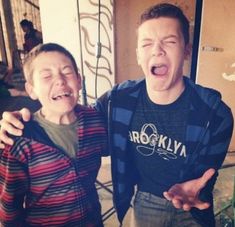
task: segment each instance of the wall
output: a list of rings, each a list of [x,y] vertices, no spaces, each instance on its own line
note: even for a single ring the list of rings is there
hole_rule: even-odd
[[[203,16],[201,34],[200,46],[198,60],[197,83],[213,88],[221,92],[223,100],[231,107],[234,117],[235,115],[235,63],[235,28],[233,23],[235,16],[235,1],[233,0],[219,1],[221,0],[205,0],[203,6]],[[235,131],[234,129],[232,140],[230,146],[230,150],[235,151]],[[212,26],[212,22],[216,22]]]
[[[138,78],[143,75],[143,74],[136,61],[136,32],[138,19],[140,15],[143,11],[149,7],[163,1],[159,0],[134,0],[130,1],[122,0],[116,0],[115,3],[115,49],[116,57],[116,76],[115,78],[116,82],[121,82],[127,79],[134,79]],[[165,2],[173,3],[180,6],[183,10],[190,21],[191,39],[193,36],[194,17],[195,11],[195,4],[196,0],[186,0],[188,1],[180,0],[169,0]],[[184,71],[185,75],[189,75],[190,70],[191,58],[186,62]]]
[[[82,74],[86,90],[86,96],[89,103],[93,102],[96,98],[112,87],[114,82],[114,54],[113,31],[113,4],[111,0],[102,0],[100,6],[96,3],[99,1],[85,0],[78,1],[76,0],[39,0],[43,35],[44,42],[55,42],[64,46],[69,50],[70,50],[76,59]],[[98,30],[100,30],[100,42],[102,47],[100,57],[97,57],[96,53],[97,49],[96,46],[98,39]],[[98,27],[98,15],[99,9],[100,8],[100,23]],[[80,24],[79,22],[78,13],[80,10]],[[80,47],[80,39],[82,43],[82,50]],[[80,100],[84,103],[84,99]]]

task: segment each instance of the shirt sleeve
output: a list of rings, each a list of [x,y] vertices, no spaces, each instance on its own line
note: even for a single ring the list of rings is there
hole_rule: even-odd
[[[11,146],[7,146],[4,150],[0,151],[0,210],[0,226],[23,226],[24,218],[24,201],[26,193],[28,187],[27,172],[27,168],[25,163],[20,160],[20,153],[17,157],[14,152],[14,148],[10,147]]]
[[[203,158],[203,160],[201,157],[201,163],[203,163],[202,168],[204,168],[204,171],[210,168],[215,168],[216,172],[212,178],[207,184],[205,188],[201,191],[200,195],[202,200],[206,200],[205,198],[210,196],[217,179],[219,171],[223,163],[229,148],[230,143],[233,131],[233,124],[234,126],[233,116],[231,111],[227,106],[222,103],[221,104],[221,105],[217,112],[216,116],[212,122],[211,132],[211,136],[210,143],[208,143],[205,150],[207,150],[208,155]],[[204,166],[208,166],[205,169]]]

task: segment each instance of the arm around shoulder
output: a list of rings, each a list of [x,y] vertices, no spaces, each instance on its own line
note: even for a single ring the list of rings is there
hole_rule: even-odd
[[[8,134],[16,136],[20,136],[22,135],[22,131],[24,127],[24,125],[21,119],[24,121],[29,121],[31,117],[31,114],[29,110],[25,108],[24,108],[19,111],[7,112],[5,112],[3,113],[2,118],[0,122],[0,148],[2,149],[5,147],[4,144],[8,144],[11,145],[13,144],[13,140],[10,138]]]

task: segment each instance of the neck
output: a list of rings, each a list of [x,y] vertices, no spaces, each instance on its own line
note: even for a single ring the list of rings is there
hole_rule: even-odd
[[[147,93],[151,101],[156,104],[163,105],[167,105],[172,103],[178,99],[179,97],[183,92],[185,88],[185,86],[183,80],[181,84],[180,82],[177,86],[178,87],[171,88],[166,90],[154,91],[148,88],[148,85],[147,88]]]
[[[40,114],[45,120],[46,118],[46,120],[59,125],[63,125],[61,124],[67,125],[73,123],[77,119],[75,114],[74,111],[73,111],[69,113],[60,114],[52,113],[51,114],[42,109],[40,110]]]

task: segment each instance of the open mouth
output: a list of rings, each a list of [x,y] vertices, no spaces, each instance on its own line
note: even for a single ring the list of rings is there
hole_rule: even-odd
[[[65,97],[65,98],[73,96],[72,92],[62,92],[62,93],[54,95],[53,95],[52,99],[55,100],[59,100]]]
[[[153,65],[151,68],[151,73],[156,76],[161,76],[167,74],[168,70],[168,69],[167,65],[162,64],[160,65]]]

